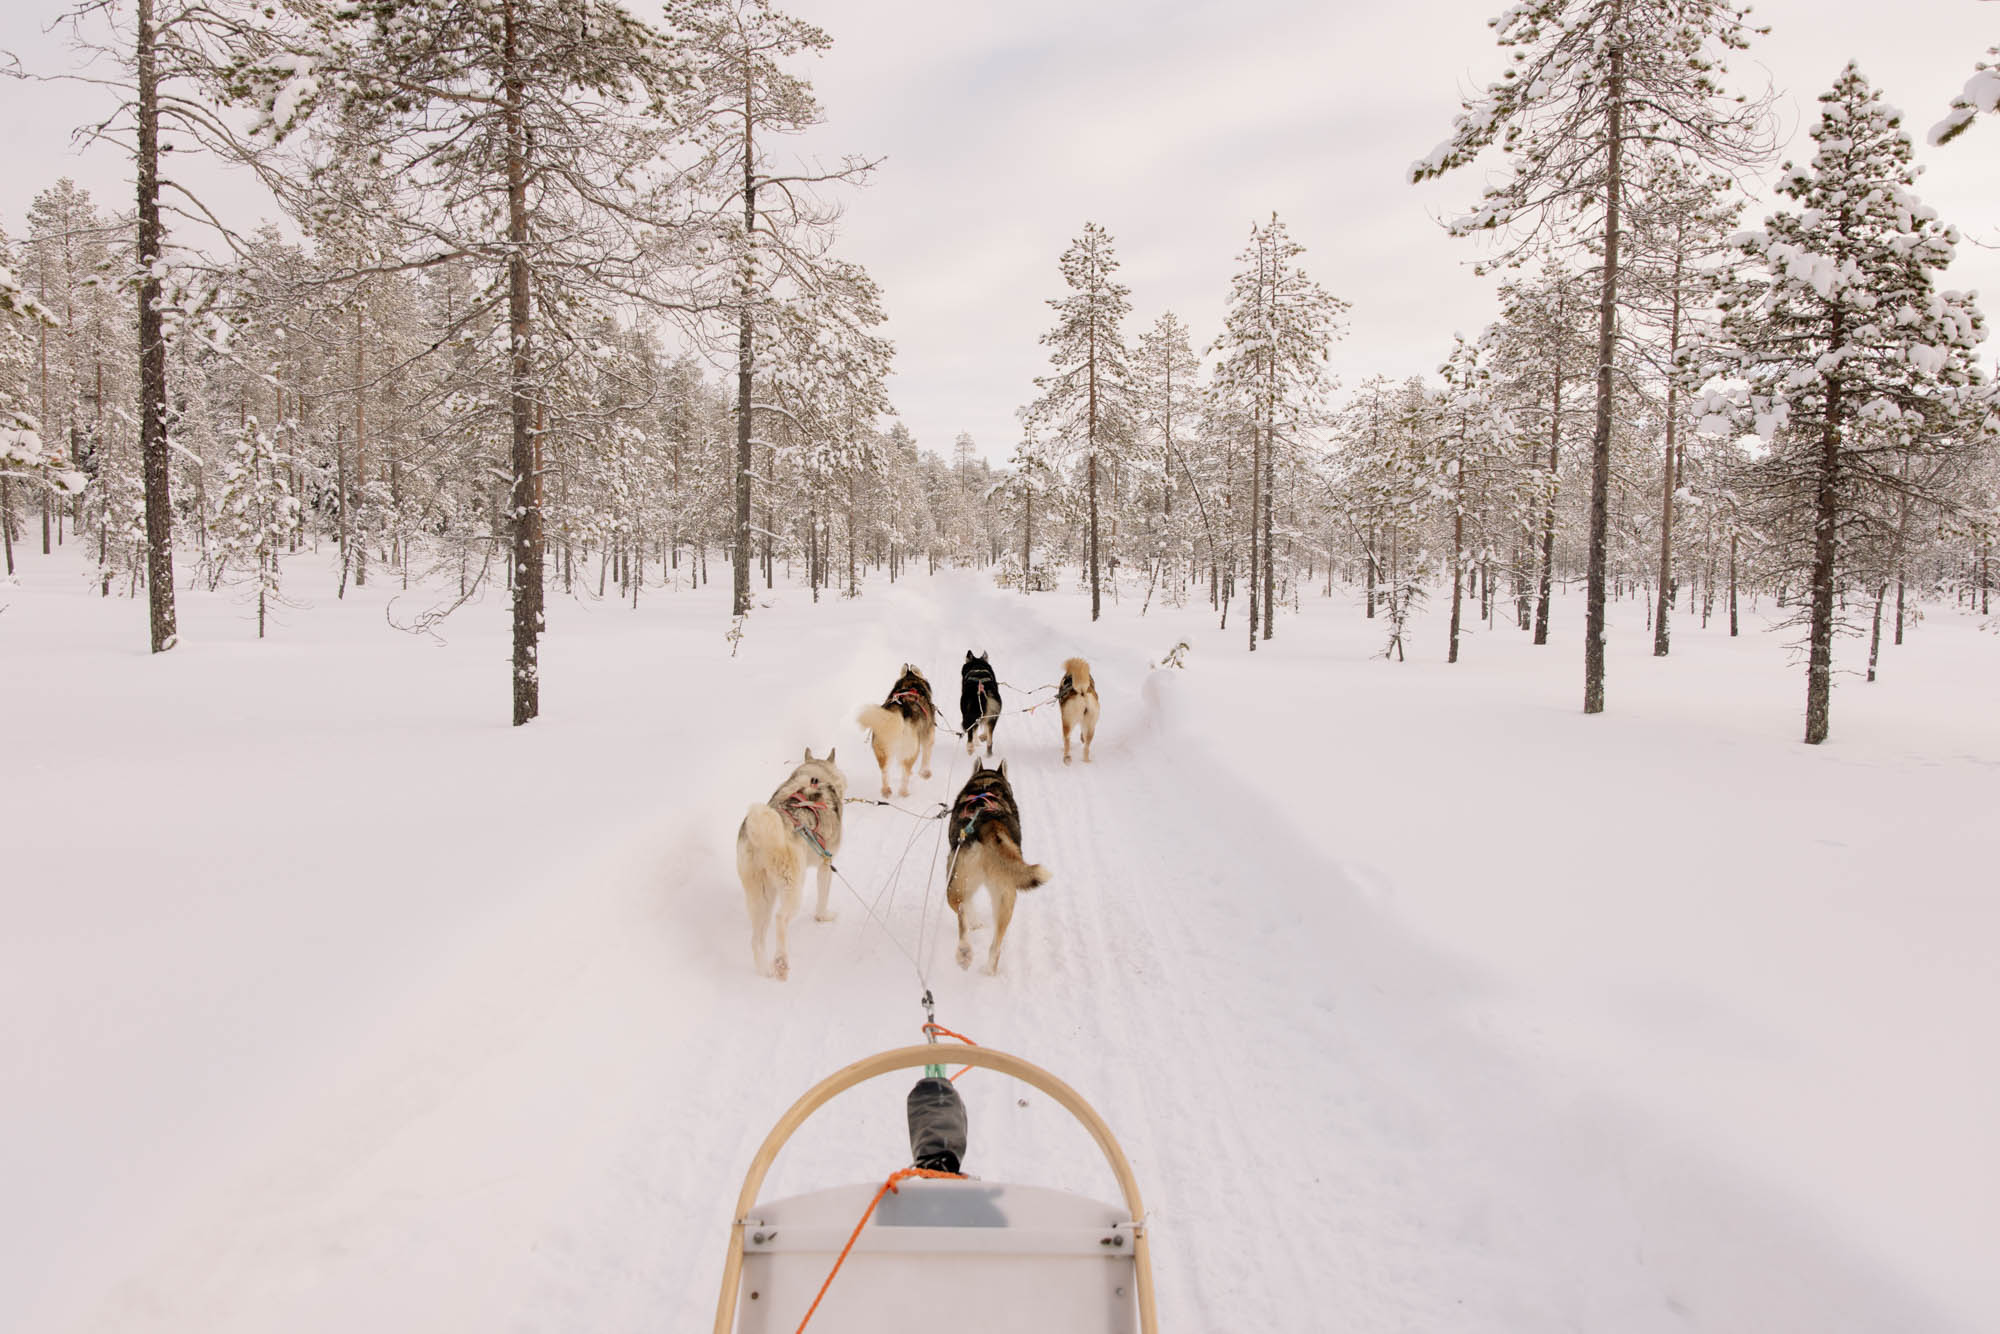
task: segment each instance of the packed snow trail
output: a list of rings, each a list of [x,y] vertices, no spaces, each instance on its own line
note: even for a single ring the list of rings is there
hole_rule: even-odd
[[[615,749],[551,716],[528,737],[553,781],[589,762],[595,814],[549,831],[577,849],[568,868],[458,922],[422,973],[364,990],[345,963],[334,972],[366,1021],[301,1057],[312,1070],[240,1157],[207,1160],[208,1187],[175,1195],[171,1227],[146,1248],[104,1257],[121,1281],[69,1318],[28,1327],[118,1330],[694,1329],[710,1320],[731,1202],[756,1142],[805,1086],[863,1053],[916,1040],[926,981],[945,1025],[1049,1067],[1100,1108],[1129,1153],[1149,1204],[1164,1328],[1188,1329],[1856,1331],[1952,1327],[1848,1258],[1795,1211],[1628,1106],[1533,1066],[1480,1032],[1482,977],[1410,938],[1340,872],[1344,812],[1371,769],[1366,754],[1299,756],[1294,782],[1324,794],[1325,823],[1309,836],[1233,776],[1233,758],[1194,740],[1190,713],[1234,708],[1200,673],[1148,670],[1175,632],[1126,620],[1088,625],[1073,598],[1024,599],[959,573],[871,588],[863,600],[761,612],[733,663],[702,634],[699,647],[552,637],[549,678],[572,681],[571,717],[601,704]],[[997,739],[1023,810],[1025,852],[1055,879],[1021,898],[997,977],[956,968],[935,823],[876,806],[851,806],[839,867],[881,920],[837,887],[835,923],[794,922],[788,983],[754,976],[732,851],[736,823],[810,747],[836,746],[854,794],[873,794],[876,772],[853,712],[879,699],[905,660],[923,667],[951,723],[966,649],[989,651],[1003,681],[1050,683],[1072,653],[1090,658],[1105,708],[1092,764],[1062,765],[1056,712],[1011,689]],[[969,1171],[1114,1196],[1088,1135],[1039,1095],[982,1070],[960,1081],[973,1121]],[[846,1094],[806,1125],[765,1186],[769,1195],[879,1177],[904,1161],[901,1082],[886,1079]],[[961,741],[941,733],[931,777],[898,803],[923,812],[950,798],[970,767]],[[1449,834],[1449,792],[1410,795],[1438,805],[1440,837]],[[254,1095],[257,1071],[215,1070]],[[714,611],[691,595],[680,617]]]

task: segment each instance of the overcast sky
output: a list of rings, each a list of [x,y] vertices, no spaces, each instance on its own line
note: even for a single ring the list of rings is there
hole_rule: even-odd
[[[966,429],[990,458],[1005,459],[1019,436],[1014,415],[1047,365],[1039,340],[1061,287],[1056,258],[1088,219],[1112,232],[1133,297],[1130,338],[1172,308],[1204,343],[1212,336],[1250,223],[1277,209],[1305,250],[1307,272],[1354,308],[1333,362],[1341,380],[1432,371],[1457,331],[1474,332],[1493,317],[1493,280],[1469,272],[1480,243],[1447,238],[1434,220],[1477,199],[1481,166],[1418,188],[1403,183],[1406,167],[1446,137],[1462,91],[1488,83],[1504,62],[1486,24],[1502,0],[1233,0],[1015,0],[971,5],[891,0],[790,0],[789,9],[832,33],[834,50],[806,65],[828,115],[812,147],[885,159],[872,184],[848,197],[842,248],[881,282],[897,352],[891,398],[923,446],[944,451]],[[1972,237],[2000,242],[2000,117],[1940,151],[1922,141],[1988,46],[2000,41],[2000,6],[1975,0],[1765,0],[1755,13],[1774,30],[1735,62],[1737,87],[1776,87],[1790,155],[1803,158],[1816,99],[1850,57],[1906,116],[1926,171],[1918,192]],[[76,156],[67,134],[96,105],[87,90],[0,83],[0,224],[18,235],[29,198],[63,173],[75,176],[110,205],[130,195],[129,166],[102,149]],[[45,0],[0,0],[0,46],[45,69],[66,57],[39,29],[65,6]],[[1949,281],[2000,301],[2000,251],[1964,246]],[[230,195],[245,210],[265,207],[247,187]]]

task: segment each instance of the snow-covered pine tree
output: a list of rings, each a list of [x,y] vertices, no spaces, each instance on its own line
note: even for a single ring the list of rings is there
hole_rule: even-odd
[[[1041,395],[1027,411],[1033,427],[1048,430],[1050,444],[1084,455],[1088,503],[1087,561],[1093,621],[1101,615],[1100,455],[1130,412],[1131,380],[1121,326],[1130,309],[1129,289],[1112,278],[1119,266],[1111,236],[1097,223],[1087,222],[1058,262],[1069,295],[1047,301],[1057,313],[1056,325],[1039,340],[1048,348],[1055,373],[1035,380]]]
[[[270,56],[277,11],[253,0],[79,0],[63,15],[78,49],[117,68],[111,79],[92,72],[90,82],[116,90],[121,100],[115,113],[82,131],[86,136],[116,143],[133,158],[137,200],[131,278],[137,289],[137,416],[144,491],[145,539],[150,641],[154,653],[170,650],[177,638],[173,591],[172,451],[168,437],[167,278],[171,265],[166,218],[175,215],[230,234],[215,210],[201,202],[186,172],[162,179],[163,153],[201,149],[258,169],[267,182],[277,178],[262,167],[260,152],[219,109],[247,91],[242,70]]]
[[[266,635],[268,605],[280,596],[280,562],[299,521],[299,506],[290,489],[284,469],[285,461],[276,443],[255,416],[250,416],[237,431],[222,469],[223,480],[214,521],[221,562],[246,566],[254,585],[259,639]]]
[[[839,274],[859,272],[852,265],[830,270],[825,263],[839,211],[816,194],[828,184],[861,182],[874,164],[851,156],[833,168],[776,166],[770,140],[799,133],[820,121],[820,110],[809,83],[786,69],[782,62],[833,45],[825,31],[775,10],[768,0],[669,0],[665,11],[678,59],[689,75],[677,112],[702,153],[697,172],[705,195],[719,200],[707,229],[707,288],[697,303],[725,315],[734,344],[737,386],[733,615],[748,615],[753,467],[753,386],[760,367],[756,328],[774,304],[793,296],[810,296],[823,308],[840,295]]]
[[[1057,471],[1051,463],[1046,445],[1037,436],[1032,422],[1025,422],[1023,440],[1018,444],[1010,460],[1011,474],[1004,484],[1005,493],[1021,507],[1019,585],[1023,595],[1045,588],[1044,572],[1036,563],[1036,518],[1040,512],[1046,526],[1048,497],[1057,489]]]
[[[1305,249],[1293,241],[1275,211],[1266,224],[1253,224],[1249,244],[1237,258],[1243,266],[1233,278],[1224,328],[1209,350],[1220,354],[1215,377],[1216,390],[1236,406],[1251,424],[1249,535],[1251,599],[1249,649],[1256,650],[1261,580],[1262,638],[1269,640],[1273,631],[1274,578],[1272,540],[1276,458],[1281,443],[1294,450],[1303,446],[1302,434],[1320,425],[1330,381],[1324,367],[1332,341],[1342,333],[1341,318],[1348,306],[1309,278],[1297,262]]]
[[[1541,512],[1531,539],[1533,556],[1523,567],[1535,569],[1532,621],[1534,645],[1548,643],[1559,506],[1563,495],[1564,443],[1588,431],[1587,398],[1570,392],[1572,386],[1588,377],[1594,348],[1588,322],[1592,313],[1585,280],[1553,263],[1534,279],[1501,285],[1503,315],[1497,326],[1506,402],[1524,434],[1524,451],[1547,461],[1540,471]],[[1529,628],[1526,607],[1516,610],[1524,629]]]
[[[1473,573],[1481,574],[1481,602],[1491,603],[1492,554],[1503,542],[1516,541],[1529,525],[1529,510],[1541,491],[1539,469],[1524,469],[1511,424],[1498,401],[1491,365],[1499,342],[1494,330],[1477,341],[1458,338],[1440,372],[1444,385],[1437,407],[1439,421],[1438,464],[1440,483],[1435,500],[1449,520],[1453,588],[1448,637],[1448,663],[1459,661],[1463,596]]]
[[[38,334],[55,320],[49,311],[17,278],[15,249],[0,231],[0,546],[4,546],[5,574],[14,575],[17,514],[15,510],[16,481],[32,485],[37,491],[81,489],[81,477],[65,468],[43,440],[40,421],[29,409],[38,337],[29,335],[31,326]]]
[[[1682,483],[1685,401],[1681,355],[1726,274],[1730,253],[1728,243],[1742,206],[1727,177],[1697,173],[1675,157],[1641,154],[1634,162],[1635,206],[1630,215],[1626,305],[1656,335],[1639,343],[1639,354],[1664,390],[1661,417],[1664,426],[1658,567],[1654,617],[1654,656],[1668,656],[1675,579],[1673,561],[1677,495]]]
[[[1491,21],[1499,44],[1511,52],[1511,66],[1500,80],[1464,103],[1451,138],[1409,170],[1415,183],[1469,164],[1497,143],[1508,164],[1474,211],[1449,223],[1456,236],[1495,231],[1504,235],[1502,257],[1511,261],[1540,249],[1576,250],[1589,237],[1598,256],[1598,323],[1585,645],[1584,712],[1603,710],[1606,564],[1623,209],[1634,181],[1625,156],[1636,144],[1694,165],[1722,169],[1755,164],[1767,153],[1765,104],[1730,96],[1720,82],[1728,52],[1745,50],[1753,33],[1748,7],[1733,0],[1523,0]]]
[[[1933,147],[1951,143],[1969,129],[1978,115],[2000,110],[2000,61],[1981,61],[1975,63],[1973,75],[1967,80],[1961,92],[1952,102],[1946,117],[1931,128],[1928,138]],[[1988,57],[2000,57],[2000,45],[1988,49]]]
[[[1201,364],[1191,345],[1188,330],[1170,310],[1143,333],[1132,364],[1136,402],[1145,450],[1159,479],[1157,490],[1159,508],[1157,537],[1150,558],[1165,570],[1169,601],[1179,606],[1193,570],[1196,533],[1201,532],[1214,547],[1206,499],[1186,456],[1199,421]],[[1186,566],[1185,576],[1173,566]]]
[[[1911,143],[1898,117],[1851,62],[1821,100],[1814,159],[1805,167],[1787,166],[1780,189],[1797,206],[1738,238],[1753,266],[1726,290],[1724,332],[1707,365],[1729,380],[1707,402],[1711,430],[1750,423],[1772,446],[1756,477],[1770,526],[1783,545],[1780,558],[1808,583],[1806,742],[1820,744],[1828,734],[1837,597],[1851,554],[1867,536],[1892,530],[1898,498],[1949,511],[1956,501],[1934,464],[1972,466],[1992,408],[1973,356],[1985,324],[1968,294],[1936,290],[1934,275],[1951,261],[1957,234],[1915,196]]]
[[[358,133],[391,188],[385,221],[418,241],[397,267],[464,261],[481,266],[506,292],[506,354],[499,389],[508,404],[510,491],[506,506],[513,575],[512,719],[521,726],[539,714],[539,638],[544,628],[543,428],[536,405],[546,396],[554,362],[546,313],[567,298],[661,300],[656,282],[668,245],[680,235],[665,192],[673,179],[670,107],[688,80],[666,36],[612,0],[501,0],[470,6],[451,0],[363,0],[337,6],[297,0],[308,28],[287,53],[263,64],[265,109],[275,133],[310,127],[321,158],[338,149],[342,133]]]

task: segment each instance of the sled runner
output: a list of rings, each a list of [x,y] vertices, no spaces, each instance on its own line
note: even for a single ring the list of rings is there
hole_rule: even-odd
[[[1019,1057],[984,1047],[952,1048],[951,1060],[1017,1078],[1054,1099],[1086,1128],[1103,1152],[1124,1197],[1121,1205],[1106,1204],[1062,1190],[957,1177],[955,1171],[925,1170],[925,1163],[956,1164],[966,1136],[963,1108],[944,1079],[922,1079],[908,1100],[912,1151],[919,1165],[873,1181],[763,1202],[757,1195],[778,1153],[802,1123],[835,1095],[882,1074],[938,1063],[942,1048],[932,1043],[884,1051],[842,1069],[808,1090],[775,1124],[752,1160],[737,1205],[714,1328],[717,1334],[915,1334],[950,1327],[965,1334],[1030,1330],[1157,1334],[1149,1250],[1138,1184],[1110,1128],[1082,1097],[1060,1079]]]

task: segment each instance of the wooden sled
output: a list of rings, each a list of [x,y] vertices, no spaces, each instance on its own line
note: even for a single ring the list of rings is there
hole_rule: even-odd
[[[754,1156],[737,1202],[714,1328],[716,1334],[795,1334],[851,1236],[855,1242],[811,1317],[810,1334],[929,1334],[943,1327],[961,1334],[1028,1331],[1157,1334],[1150,1256],[1138,1183],[1109,1126],[1079,1094],[1048,1072],[1017,1056],[985,1047],[950,1048],[949,1061],[1013,1076],[1055,1099],[1088,1130],[1104,1154],[1124,1196],[1122,1205],[1109,1205],[1064,1191],[978,1180],[907,1179],[882,1197],[858,1234],[855,1225],[884,1186],[877,1180],[760,1203],[758,1193],[779,1151],[809,1116],[837,1094],[882,1074],[938,1063],[947,1051],[930,1043],[885,1051],[852,1064],[811,1088],[779,1119]]]

